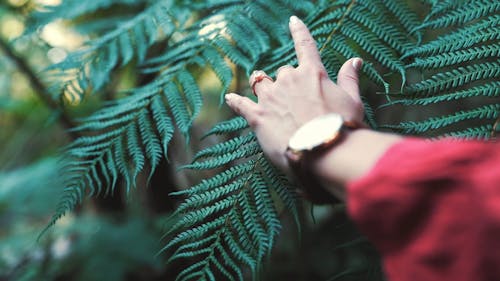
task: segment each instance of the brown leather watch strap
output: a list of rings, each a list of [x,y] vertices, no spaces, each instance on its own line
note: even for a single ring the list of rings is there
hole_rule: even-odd
[[[309,164],[311,159],[310,158],[314,152],[308,153],[297,159],[295,154],[288,150],[286,151],[288,162],[294,174],[296,182],[300,185],[303,197],[315,204],[329,204],[342,203],[339,199],[325,189],[320,182],[317,177],[310,169],[311,165]]]
[[[346,130],[351,130],[366,127],[363,123],[353,122],[344,122],[340,132],[331,142],[327,142],[311,150],[297,152],[288,147],[285,153],[285,155],[291,168],[297,182],[302,188],[304,197],[316,204],[324,204],[341,203],[341,200],[336,197],[324,188],[318,178],[311,169],[313,160],[321,154],[325,153],[325,151],[331,148],[337,143],[342,141]],[[336,167],[332,167],[333,170]]]

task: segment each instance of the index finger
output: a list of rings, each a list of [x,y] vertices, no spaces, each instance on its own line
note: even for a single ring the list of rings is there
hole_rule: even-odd
[[[315,64],[323,66],[322,65],[321,59],[317,48],[316,43],[310,32],[306,26],[299,18],[295,16],[291,16],[289,26],[292,37],[294,42],[295,48],[296,53],[299,65],[313,65]]]

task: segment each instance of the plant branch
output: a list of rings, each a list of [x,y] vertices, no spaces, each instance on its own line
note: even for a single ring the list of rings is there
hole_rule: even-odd
[[[38,96],[47,107],[53,111],[60,113],[59,120],[60,123],[71,140],[74,140],[79,137],[78,133],[68,130],[76,126],[65,110],[62,106],[52,99],[50,94],[46,87],[23,58],[15,53],[15,52],[7,42],[2,38],[0,38],[0,51],[4,53],[28,79],[33,89]]]
[[[352,0],[351,2],[346,9],[346,10],[340,19],[337,23],[337,25],[332,30],[328,36],[326,40],[323,44],[319,50],[320,55],[328,45],[328,44],[332,39],[333,41],[333,37],[343,23],[346,17],[351,11],[353,7],[356,3],[356,0]]]

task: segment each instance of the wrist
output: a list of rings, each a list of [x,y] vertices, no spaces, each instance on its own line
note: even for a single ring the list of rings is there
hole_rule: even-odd
[[[369,172],[390,146],[403,139],[401,136],[379,132],[368,129],[360,129],[347,132],[342,140],[335,146],[321,154],[316,155],[311,161],[311,167],[316,177],[329,184],[325,185],[329,188],[341,188],[342,193],[345,193],[343,186],[352,181],[359,179]],[[333,187],[335,185],[341,187]]]
[[[356,122],[349,122],[344,120],[340,114],[330,113],[313,119],[298,129],[292,136],[289,141],[287,150],[285,154],[295,179],[301,184],[305,193],[310,200],[317,203],[329,203],[338,202],[338,200],[333,200],[333,195],[337,195],[337,198],[342,198],[341,194],[331,192],[324,188],[321,178],[316,175],[316,168],[314,164],[321,155],[341,144],[350,131],[364,126]]]

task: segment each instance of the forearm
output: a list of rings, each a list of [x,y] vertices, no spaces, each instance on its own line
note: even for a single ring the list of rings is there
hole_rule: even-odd
[[[358,179],[370,171],[384,153],[394,144],[402,140],[401,136],[364,129],[360,129],[346,133],[342,141],[337,144],[332,148],[323,152],[312,159],[311,168],[327,190],[341,199],[345,199],[346,192],[345,187],[348,182]]]

